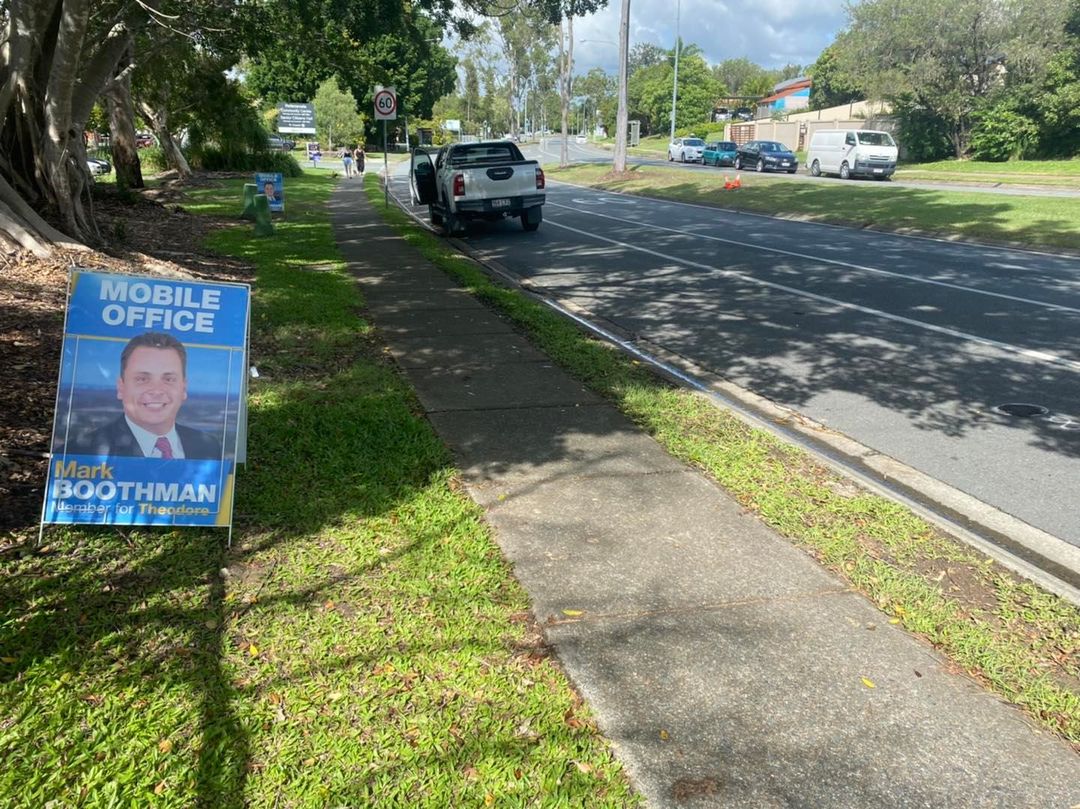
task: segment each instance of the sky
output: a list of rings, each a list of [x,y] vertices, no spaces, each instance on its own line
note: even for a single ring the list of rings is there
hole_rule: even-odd
[[[695,43],[702,48],[707,62],[713,64],[731,58],[745,57],[764,67],[777,68],[793,62],[808,67],[846,24],[845,0],[678,0],[681,4],[679,30],[685,44]],[[595,66],[613,74],[618,68],[618,34],[621,0],[609,0],[608,7],[592,15],[575,20],[575,73],[583,74]],[[630,46],[645,41],[669,49],[674,46],[676,31],[676,2],[672,0],[631,0]]]

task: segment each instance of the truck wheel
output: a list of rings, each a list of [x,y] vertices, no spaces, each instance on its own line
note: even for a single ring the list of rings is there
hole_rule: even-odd
[[[463,224],[463,220],[453,214],[448,212],[445,216],[442,224],[446,237],[452,237],[458,234],[464,229]]]
[[[539,227],[542,221],[542,208],[538,206],[524,210],[520,217],[522,225],[525,231],[532,232],[536,231]]]
[[[429,220],[433,226],[441,226],[443,223],[443,218],[441,214],[436,212],[433,205],[429,205]]]
[[[841,165],[839,175],[842,180],[846,180],[850,179],[851,175],[849,164],[845,160]]]
[[[814,160],[810,167],[810,174],[815,177],[819,177],[821,175],[821,171],[820,164],[818,160]]]

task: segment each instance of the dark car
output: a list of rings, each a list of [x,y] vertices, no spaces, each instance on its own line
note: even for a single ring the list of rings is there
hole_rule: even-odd
[[[736,154],[735,163],[735,169],[754,169],[759,172],[772,171],[784,171],[791,174],[797,173],[798,161],[794,153],[782,143],[774,141],[754,140],[739,147]]]
[[[734,165],[737,151],[737,143],[730,141],[722,141],[720,142],[712,142],[706,144],[703,154],[703,163],[706,165],[713,165],[718,167],[722,165]]]
[[[732,116],[734,120],[745,121],[750,121],[754,119],[754,114],[751,108],[747,107],[739,107],[734,110]]]

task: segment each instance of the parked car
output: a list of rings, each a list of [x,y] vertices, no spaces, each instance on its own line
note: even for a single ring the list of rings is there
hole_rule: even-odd
[[[739,107],[734,110],[733,117],[735,120],[744,121],[750,121],[754,119],[754,114],[752,109],[748,107]]]
[[[734,165],[736,169],[754,169],[759,172],[772,171],[784,171],[793,175],[798,169],[798,161],[794,153],[785,145],[777,141],[755,140],[740,146],[737,151]]]
[[[898,154],[897,145],[889,133],[881,131],[848,129],[844,130],[819,130],[812,135],[807,157],[810,174],[817,176],[824,174],[837,174],[843,179],[858,176],[865,176],[877,179],[887,179],[895,172]]]
[[[295,141],[284,138],[276,134],[272,134],[268,136],[267,144],[270,150],[275,151],[291,151],[295,146]]]
[[[467,144],[455,143],[442,147],[434,157],[426,150],[418,148],[413,151],[410,170],[412,197],[415,204],[427,204],[432,225],[441,226],[448,236],[464,230],[468,220],[479,219],[494,221],[507,217],[519,218],[525,231],[536,231],[542,221],[542,207],[546,201],[545,176],[537,160],[526,160],[514,143],[503,140]]]
[[[707,143],[703,152],[703,163],[706,165],[713,165],[718,167],[722,165],[734,166],[737,150],[737,143],[730,141],[717,142]]]
[[[676,138],[669,144],[668,153],[668,160],[673,161],[677,160],[682,163],[689,162],[701,162],[705,145],[702,139],[694,137],[687,137],[685,138]]]
[[[90,157],[86,160],[91,175],[95,177],[112,173],[112,168],[111,163],[107,160],[100,158]]]

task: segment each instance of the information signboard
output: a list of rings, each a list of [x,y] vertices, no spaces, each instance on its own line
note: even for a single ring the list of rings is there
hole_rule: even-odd
[[[247,285],[184,281],[156,276],[134,276],[74,269],[71,274],[52,446],[41,522],[136,525],[227,526],[231,524],[235,468],[246,369],[250,290]]]
[[[279,103],[278,110],[277,132],[282,133],[315,134],[315,117],[313,103]]]

